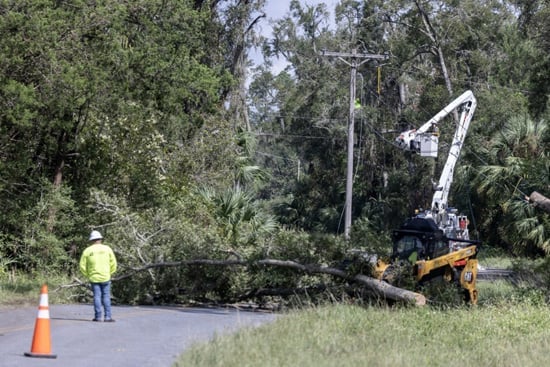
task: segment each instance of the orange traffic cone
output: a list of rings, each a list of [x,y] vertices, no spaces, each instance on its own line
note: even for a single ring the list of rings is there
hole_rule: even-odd
[[[51,353],[50,323],[50,319],[48,301],[48,291],[47,286],[45,283],[41,289],[40,301],[39,306],[37,319],[35,325],[34,334],[30,353],[24,352],[25,356],[43,358],[56,358],[57,356]]]

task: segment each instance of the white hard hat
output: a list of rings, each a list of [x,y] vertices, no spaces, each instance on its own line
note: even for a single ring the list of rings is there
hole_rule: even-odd
[[[99,231],[93,230],[90,235],[89,240],[90,241],[98,240],[99,239],[103,239],[103,237]]]

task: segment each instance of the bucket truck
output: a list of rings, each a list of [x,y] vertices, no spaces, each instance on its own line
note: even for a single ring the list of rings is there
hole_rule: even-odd
[[[468,220],[466,216],[457,214],[456,210],[448,205],[448,198],[453,178],[454,170],[464,143],[465,138],[477,104],[476,99],[471,91],[466,91],[419,128],[403,132],[396,138],[396,145],[404,151],[416,153],[424,157],[437,157],[439,140],[439,123],[450,114],[458,115],[455,132],[446,161],[439,180],[435,188],[430,208],[416,214],[416,216],[406,221],[400,229],[393,231],[393,250],[390,261],[377,260],[374,270],[374,276],[391,283],[395,281],[397,263],[407,261],[412,267],[414,277],[420,287],[434,280],[442,280],[459,287],[465,300],[473,304],[477,303],[476,283],[478,262],[476,258],[479,242],[470,240],[468,230]]]

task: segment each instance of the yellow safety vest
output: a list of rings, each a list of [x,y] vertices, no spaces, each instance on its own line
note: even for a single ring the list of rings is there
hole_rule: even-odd
[[[111,279],[111,275],[117,271],[117,263],[116,258],[112,250],[109,246],[102,244],[93,244],[84,250],[79,263],[81,273],[92,283],[101,283],[109,281]]]

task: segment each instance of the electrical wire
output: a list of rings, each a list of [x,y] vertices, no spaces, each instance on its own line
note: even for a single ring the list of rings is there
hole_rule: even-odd
[[[378,140],[390,145],[395,146],[395,142],[386,138],[385,133],[376,128],[373,124],[361,117],[358,143],[359,149],[361,151],[363,144],[363,123]],[[334,140],[336,137],[327,137],[307,135],[278,134],[276,133],[257,133],[256,136],[270,136],[282,138],[316,139],[327,140]],[[486,83],[474,82],[470,80],[453,78],[452,81],[465,83],[473,85],[480,85],[494,89],[502,89],[510,91],[519,92],[526,94],[531,94],[531,91],[509,87],[491,85]],[[480,162],[485,166],[490,165],[483,158],[471,149],[467,147],[463,147]],[[339,123],[343,124],[349,121],[347,118],[323,118],[324,121]],[[316,117],[291,115],[292,119],[308,120],[313,121],[320,119]],[[519,191],[518,197],[524,199],[527,195],[518,188],[514,186],[513,190],[514,194]],[[369,94],[373,95],[384,105],[388,105],[385,101],[380,99],[372,89],[368,88]],[[289,116],[277,113],[272,115],[272,118],[284,118]],[[356,166],[354,176],[354,181],[357,176],[360,164],[358,159]],[[511,188],[501,183],[495,183],[507,191]],[[398,72],[403,72],[399,68],[388,66],[388,69]],[[488,178],[485,174],[478,169],[474,168],[479,175],[483,177]],[[419,75],[421,72],[408,71],[409,74],[413,74]],[[421,112],[430,112],[422,107],[418,107]],[[363,102],[363,92],[364,88],[361,88],[361,102]],[[266,116],[269,118],[269,114]],[[359,152],[359,158],[361,155]]]

